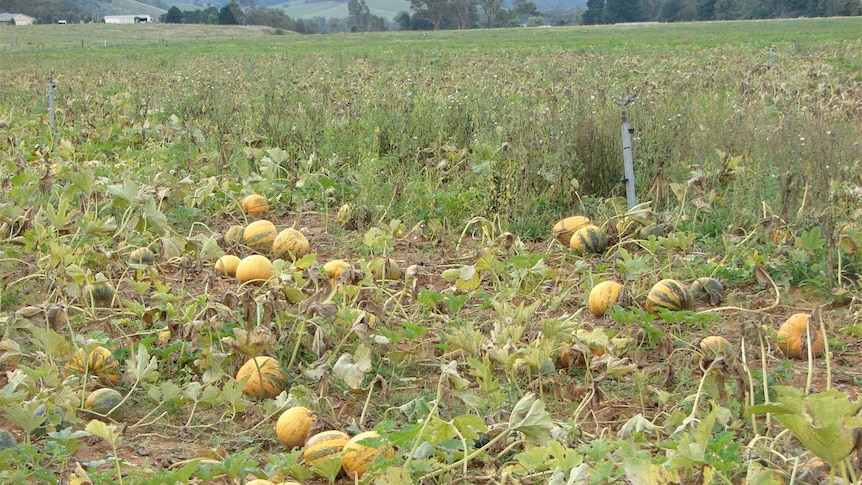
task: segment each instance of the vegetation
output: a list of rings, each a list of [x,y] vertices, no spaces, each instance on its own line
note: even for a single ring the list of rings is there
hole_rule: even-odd
[[[273,35],[270,29],[245,26],[161,25],[15,28],[1,38],[0,111],[0,430],[0,483],[246,483],[255,479],[306,483],[724,483],[858,483],[862,419],[862,279],[862,144],[862,38],[855,18],[748,22],[382,33],[336,36]],[[630,207],[622,197],[621,103],[631,123],[638,204]],[[245,284],[230,275],[225,254],[255,262]],[[324,444],[297,445],[322,431],[342,431]],[[570,249],[576,223],[594,223],[576,248]],[[779,325],[791,317],[804,322],[782,337]],[[49,112],[48,83],[52,83],[55,107]]]

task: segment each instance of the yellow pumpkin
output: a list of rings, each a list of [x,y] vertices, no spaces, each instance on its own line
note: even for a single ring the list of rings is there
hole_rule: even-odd
[[[569,246],[575,254],[582,255],[596,253],[603,253],[607,248],[609,241],[609,237],[602,229],[597,226],[592,224],[588,224],[574,232],[569,239]]]
[[[602,316],[615,305],[626,306],[629,302],[629,296],[622,284],[614,281],[603,281],[594,286],[589,294],[588,303],[588,309],[591,314],[598,316]]]
[[[302,446],[306,443],[306,439],[309,432],[312,427],[317,421],[318,415],[312,411],[302,406],[295,406],[284,411],[277,421],[275,429],[278,439],[285,445],[292,448]]]
[[[310,248],[309,241],[302,232],[293,228],[287,228],[278,233],[273,242],[272,248],[272,252],[276,258],[293,261],[301,258],[307,254]]]
[[[789,358],[808,359],[809,332],[812,357],[818,357],[824,354],[825,346],[822,331],[815,326],[811,319],[811,315],[802,313],[798,313],[791,316],[781,325],[778,331],[778,348]]]
[[[400,268],[395,260],[391,258],[378,258],[369,263],[372,268],[372,278],[377,281],[386,280],[400,280],[401,276],[401,272]]]
[[[350,480],[356,480],[367,472],[369,466],[378,456],[383,455],[390,456],[393,452],[391,446],[384,442],[382,438],[376,431],[368,431],[359,434],[350,439],[344,446],[342,458],[342,468]]]
[[[244,229],[243,238],[245,245],[255,251],[262,253],[270,253],[273,247],[273,243],[278,233],[277,229],[272,222],[265,220],[259,220],[251,223]]]
[[[267,257],[260,255],[250,255],[239,261],[235,270],[235,276],[240,283],[252,282],[261,283],[269,279],[273,276],[273,266],[271,262]]]
[[[564,246],[568,247],[570,242],[571,236],[578,230],[592,223],[589,218],[582,216],[572,216],[562,219],[553,226],[553,234],[556,240]]]
[[[245,226],[241,225],[232,225],[226,232],[224,236],[225,246],[230,247],[236,246],[244,243],[244,236]]]
[[[340,453],[350,438],[346,433],[339,431],[332,430],[318,433],[313,436],[306,442],[302,457],[306,465],[313,465],[331,459]]]
[[[273,398],[282,392],[286,385],[286,378],[280,363],[277,359],[267,356],[259,356],[247,361],[238,371],[236,377],[237,382],[249,377],[243,394],[253,397],[262,398]]]
[[[351,267],[350,263],[340,259],[327,262],[323,267],[322,270],[325,275],[331,279],[335,279],[339,277],[345,269],[347,269]]]
[[[234,255],[223,255],[215,262],[215,268],[221,275],[229,277],[235,277],[237,268],[240,262],[240,258]]]
[[[264,197],[258,194],[250,194],[241,200],[241,208],[247,215],[260,216],[266,214],[269,209],[268,203]]]
[[[254,480],[246,481],[245,484],[248,485],[275,485],[274,483],[268,480],[264,479],[252,479]]]

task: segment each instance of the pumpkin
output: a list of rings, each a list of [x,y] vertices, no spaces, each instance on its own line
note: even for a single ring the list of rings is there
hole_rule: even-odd
[[[120,379],[120,371],[119,362],[114,358],[112,353],[106,348],[101,346],[97,346],[88,353],[84,349],[80,349],[72,355],[66,367],[67,371],[77,375],[84,375],[88,373],[95,376],[103,383],[107,385],[116,385]]]
[[[576,254],[581,255],[593,253],[600,253],[604,252],[608,244],[608,235],[602,229],[595,225],[589,224],[579,229],[572,234],[569,242],[569,246]]]
[[[10,448],[16,447],[18,443],[15,437],[12,433],[5,429],[0,429],[0,451]]]
[[[345,269],[347,269],[351,267],[350,263],[340,259],[327,262],[323,267],[322,270],[325,275],[331,279],[335,279],[339,277]]]
[[[222,275],[228,277],[235,277],[237,268],[240,262],[240,257],[233,255],[223,255],[215,262],[215,269]]]
[[[84,286],[82,294],[84,301],[96,307],[112,307],[115,294],[113,286],[108,281],[101,281],[99,282],[92,282]]]
[[[241,208],[246,214],[254,216],[260,216],[266,214],[269,209],[268,203],[264,197],[258,194],[250,194],[242,199],[241,204]]]
[[[344,447],[342,457],[342,468],[350,480],[356,481],[360,477],[365,474],[369,466],[378,455],[391,455],[393,451],[389,445],[385,443],[376,431],[368,431],[356,435],[347,442]]]
[[[43,437],[47,432],[63,428],[70,427],[69,423],[65,422],[65,413],[62,408],[51,406],[50,412],[46,403],[42,403],[34,410],[33,415],[38,418],[44,417],[41,422],[41,424],[34,429],[31,434],[36,437]]]
[[[645,304],[646,310],[650,313],[656,313],[659,308],[677,311],[680,310],[693,310],[694,302],[692,294],[688,287],[678,281],[671,279],[663,279],[655,284],[648,293]]]
[[[582,216],[573,216],[562,219],[553,226],[553,234],[555,239],[564,246],[568,247],[571,238],[574,233],[581,228],[591,224],[591,222],[589,218]]]
[[[254,480],[246,481],[245,484],[248,485],[275,485],[274,483],[268,480],[264,479],[252,479]]]
[[[276,258],[293,261],[301,258],[307,254],[310,248],[309,241],[302,232],[293,228],[287,228],[278,233],[273,242],[272,251]]]
[[[278,233],[277,229],[272,222],[265,220],[259,220],[251,223],[244,229],[243,236],[243,240],[246,246],[260,253],[268,253],[272,251],[274,241]]]
[[[225,232],[224,239],[226,247],[231,247],[239,245],[244,242],[244,236],[245,226],[241,225],[233,225]]]
[[[340,453],[350,438],[345,432],[331,430],[333,431],[324,431],[314,435],[306,442],[302,457],[306,465],[313,465],[331,459]]]
[[[588,301],[588,309],[591,314],[598,316],[602,316],[615,305],[625,306],[629,304],[629,296],[622,284],[614,281],[603,281],[594,286],[589,294]]]
[[[285,445],[291,448],[305,445],[308,433],[317,420],[317,414],[306,408],[301,406],[295,406],[284,411],[277,421],[275,429],[278,439]]]
[[[724,300],[725,296],[724,288],[720,281],[714,278],[706,277],[702,277],[695,280],[690,286],[691,293],[695,301],[702,301],[714,306],[719,304]]]
[[[235,276],[240,283],[253,282],[261,283],[269,279],[273,276],[273,266],[271,262],[267,257],[260,255],[250,255],[239,261],[235,270]]]
[[[155,254],[147,247],[140,247],[131,251],[128,257],[128,263],[135,265],[149,265],[155,263]]]
[[[277,359],[267,356],[258,356],[247,361],[237,372],[236,379],[238,381],[248,378],[246,386],[243,390],[243,394],[253,397],[260,398],[273,398],[282,392],[286,386],[286,378],[280,363]]]
[[[84,408],[92,411],[101,415],[109,415],[114,408],[122,402],[123,398],[122,394],[115,390],[110,388],[100,388],[90,393],[87,397],[84,403]]]
[[[699,342],[699,346],[704,357],[713,360],[720,357],[729,360],[734,357],[735,351],[733,347],[727,339],[721,336],[709,336],[704,338]]]
[[[377,281],[388,280],[400,280],[401,276],[401,272],[400,268],[395,260],[391,258],[377,258],[370,263],[372,269],[372,278]]]
[[[778,333],[778,347],[784,353],[786,357],[791,358],[803,359],[808,358],[808,346],[810,337],[811,353],[812,357],[818,357],[824,354],[825,346],[822,331],[816,328],[811,319],[811,315],[802,313],[791,315],[779,328]]]

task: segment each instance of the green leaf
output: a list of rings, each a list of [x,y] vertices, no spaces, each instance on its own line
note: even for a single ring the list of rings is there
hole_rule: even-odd
[[[862,426],[862,416],[857,415],[862,408],[862,398],[850,402],[848,394],[833,389],[823,392],[805,395],[802,390],[787,386],[775,386],[779,406],[768,408],[775,416],[777,420],[789,429],[804,446],[834,468],[852,452],[855,446],[854,429]],[[751,412],[760,412],[765,405],[751,407]]]
[[[158,367],[158,361],[156,357],[150,355],[145,345],[138,345],[136,352],[131,355],[127,362],[127,366],[130,370],[135,380],[140,381],[154,382],[158,380],[159,376]]]
[[[115,425],[107,425],[103,422],[93,418],[85,427],[85,431],[95,436],[102,438],[113,446],[115,446],[120,436]]]
[[[479,433],[486,433],[488,429],[482,418],[475,415],[460,415],[452,419],[452,424],[459,432],[463,437],[469,440],[475,440],[479,438]]]
[[[510,416],[509,425],[509,431],[517,431],[523,434],[526,439],[541,444],[545,444],[550,438],[550,432],[553,425],[550,414],[546,411],[544,403],[540,400],[532,393],[527,393],[515,406]]]
[[[115,197],[114,205],[120,207],[132,204],[138,192],[138,187],[129,177],[125,177],[123,185],[108,185],[106,189],[109,193]]]

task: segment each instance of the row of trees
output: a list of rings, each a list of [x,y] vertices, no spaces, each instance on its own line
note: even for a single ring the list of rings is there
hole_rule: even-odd
[[[666,22],[705,20],[728,20],[836,16],[853,16],[862,14],[862,2],[858,0],[587,0],[587,7],[582,16],[582,24],[609,24],[627,22],[659,21]]]
[[[209,7],[205,9],[181,11],[178,7],[173,6],[164,14],[158,18],[162,23],[191,24],[248,25],[262,25],[281,30],[287,30],[302,33],[316,33],[320,31],[317,22],[300,19],[293,19],[287,15],[280,9],[266,9],[255,7],[251,7],[244,10],[235,2],[231,2],[220,9]]]
[[[36,23],[48,24],[56,23],[58,19],[64,19],[71,22],[89,21],[90,16],[82,11],[78,5],[69,0],[0,0],[0,11],[25,14],[34,18]]]

